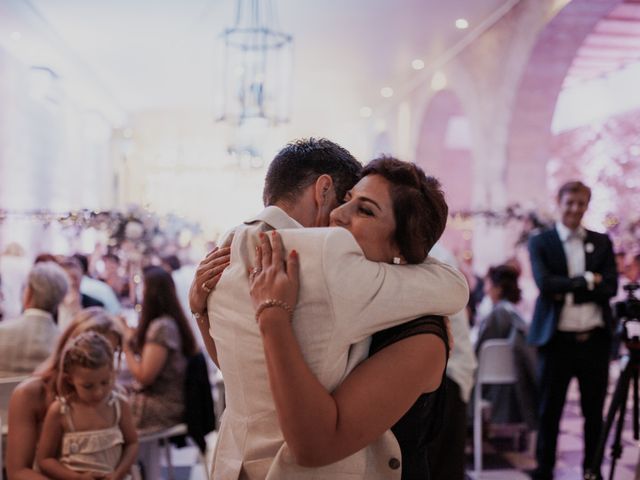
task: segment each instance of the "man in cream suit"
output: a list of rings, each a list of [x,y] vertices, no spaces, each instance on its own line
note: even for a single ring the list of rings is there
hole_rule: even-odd
[[[367,354],[369,336],[375,332],[425,314],[447,315],[457,312],[467,303],[468,291],[464,278],[455,270],[429,258],[423,265],[395,266],[367,261],[353,236],[342,228],[301,228],[327,225],[330,212],[356,181],[360,166],[347,151],[329,141],[312,139],[288,145],[273,160],[266,178],[264,197],[267,208],[257,216],[234,230],[231,246],[231,263],[207,301],[210,333],[214,340],[217,358],[225,380],[227,406],[219,433],[212,474],[215,479],[261,479],[356,478],[379,479],[400,478],[399,462],[400,450],[392,433],[388,432],[372,445],[334,464],[313,469],[299,467],[283,440],[269,387],[262,343],[250,298],[247,271],[253,264],[259,233],[278,228],[287,250],[295,248],[300,256],[300,293],[293,320],[294,330],[306,362],[322,384],[332,391]]]

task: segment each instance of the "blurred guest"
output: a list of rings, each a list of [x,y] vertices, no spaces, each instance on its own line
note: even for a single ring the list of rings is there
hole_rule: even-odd
[[[184,412],[184,391],[175,385],[183,385],[188,357],[196,353],[197,348],[194,336],[177,297],[174,284],[170,274],[160,267],[152,266],[146,268],[143,273],[143,298],[139,324],[136,330],[128,329],[124,350],[128,367],[136,382],[132,403],[133,415],[138,429],[158,429],[174,425],[182,421]]]
[[[86,256],[78,253],[72,256],[79,262],[82,270],[82,274],[80,286],[80,290],[82,294],[92,297],[100,302],[106,310],[113,314],[119,314],[121,310],[121,306],[117,296],[114,293],[110,287],[102,281],[93,278],[89,275],[88,260]]]
[[[188,358],[196,353],[197,345],[187,319],[176,295],[175,286],[170,274],[161,267],[151,266],[143,269],[143,283],[142,308],[137,329],[133,330],[125,326],[127,338],[124,349],[127,365],[135,381],[130,399],[134,421],[138,430],[149,431],[170,427],[183,421],[185,410],[185,380]],[[140,446],[139,458],[144,468],[146,478],[160,478],[157,448],[149,444],[144,444]]]
[[[468,317],[471,325],[475,325],[478,314],[478,309],[482,303],[484,295],[484,286],[482,277],[475,273],[472,266],[473,258],[470,252],[465,252],[460,263],[460,270],[464,275],[467,281],[469,288],[469,298],[467,307]]]
[[[615,260],[611,241],[607,235],[587,230],[582,225],[582,219],[589,205],[591,190],[580,181],[572,181],[561,186],[557,196],[560,217],[554,227],[531,238],[529,242],[530,257],[535,280],[540,292],[536,304],[528,340],[538,348],[540,399],[539,417],[540,425],[536,450],[537,467],[533,474],[534,479],[553,479],[559,425],[570,379],[577,377],[580,390],[582,413],[584,417],[584,447],[583,470],[589,470],[602,429],[602,413],[608,381],[609,358],[611,345],[612,313],[608,300],[616,294],[618,281]]]
[[[616,268],[619,276],[621,276],[625,275],[626,271],[626,252],[622,251],[617,251],[615,255]]]
[[[95,331],[105,336],[110,342],[117,357],[120,355],[122,343],[122,333],[113,318],[101,308],[93,307],[80,311],[60,337],[53,352],[46,361],[39,366],[33,375],[18,385],[12,394],[9,407],[9,417],[6,465],[8,477],[13,480],[46,480],[46,478],[33,469],[36,448],[46,411],[58,394],[56,381],[62,353],[69,340],[87,331]]]
[[[179,259],[174,253],[170,255],[166,255],[161,258],[161,266],[170,273],[172,273],[180,269],[182,265]]]
[[[0,376],[17,376],[29,374],[43,361],[48,357],[59,332],[58,326],[54,323],[54,316],[69,287],[67,277],[64,270],[58,265],[52,262],[43,262],[34,265],[29,273],[23,296],[23,305],[24,311],[21,317],[0,323]]]
[[[169,255],[162,258],[162,265],[171,275],[175,285],[178,298],[182,307],[185,312],[190,312],[189,301],[189,291],[191,284],[196,272],[196,265],[183,265],[176,255]],[[187,315],[192,331],[198,331],[198,327],[197,322],[192,315]],[[205,348],[204,342],[201,335],[196,335],[196,341],[201,349]]]
[[[536,429],[537,425],[536,415],[537,397],[535,373],[536,363],[534,350],[526,344],[528,328],[515,306],[521,300],[521,290],[518,284],[519,271],[511,263],[490,268],[485,279],[485,294],[491,300],[492,310],[485,318],[480,321],[476,353],[479,354],[483,343],[491,339],[509,339],[513,342],[515,366],[519,381],[514,385],[487,385],[483,387],[482,397],[489,400],[491,404],[491,423],[526,423],[529,429]]]
[[[9,243],[0,257],[0,275],[2,279],[0,286],[0,313],[4,320],[14,318],[21,314],[22,307],[22,290],[25,284],[31,265],[30,260],[26,257],[24,249],[18,243]]]
[[[106,254],[101,257],[103,267],[100,280],[109,286],[117,298],[127,298],[129,294],[128,287],[128,280],[121,273],[121,269],[120,260],[118,256],[114,254]]]
[[[54,478],[76,479],[131,480],[129,472],[136,459],[138,448],[138,439],[128,403],[115,389],[114,351],[109,341],[100,333],[88,331],[68,342],[63,351],[57,380],[58,396],[48,408],[38,443],[36,461],[42,472]]]
[[[45,252],[37,255],[34,260],[34,264],[35,264],[46,262],[51,262],[58,263],[59,261],[58,257],[50,253]]]
[[[446,384],[445,407],[442,414],[447,420],[434,439],[427,446],[430,473],[432,480],[462,480],[466,477],[464,473],[465,459],[465,448],[467,425],[467,406],[474,381],[474,375],[477,364],[470,338],[468,311],[465,309],[449,317],[451,332],[455,346],[451,351],[446,369]],[[430,250],[430,256],[457,269],[458,263],[455,256],[438,243]]]
[[[629,282],[637,283],[640,282],[640,254],[636,254],[632,259],[629,265],[626,270],[626,276]]]
[[[83,273],[83,269],[79,261],[73,257],[68,257],[61,260],[60,264],[68,275],[69,279],[69,289],[64,299],[59,308],[58,315],[58,324],[61,329],[65,329],[77,313],[84,308],[93,307],[104,307],[103,303],[96,299],[88,295],[81,293],[80,289]]]

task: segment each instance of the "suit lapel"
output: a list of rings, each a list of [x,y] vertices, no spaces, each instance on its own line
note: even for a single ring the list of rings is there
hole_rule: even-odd
[[[558,266],[560,270],[560,274],[564,275],[568,275],[568,267],[567,260],[563,245],[556,228],[553,228],[550,233],[549,238],[549,244],[551,251],[555,258],[554,257],[553,263]]]

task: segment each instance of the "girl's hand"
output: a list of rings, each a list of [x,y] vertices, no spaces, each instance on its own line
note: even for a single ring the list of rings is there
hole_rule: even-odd
[[[198,313],[203,313],[207,307],[207,298],[218,282],[224,270],[230,263],[230,247],[226,247],[220,248],[216,247],[200,262],[197,268],[196,273],[189,292],[189,304],[191,312]]]
[[[294,308],[297,302],[299,287],[299,265],[297,252],[293,250],[284,260],[284,250],[281,237],[275,230],[268,234],[260,233],[260,244],[256,249],[256,264],[249,274],[250,290],[253,305],[256,309],[264,302],[271,299],[281,301]]]

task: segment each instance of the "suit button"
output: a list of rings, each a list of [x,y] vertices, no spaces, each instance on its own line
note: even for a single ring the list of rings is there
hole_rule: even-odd
[[[388,464],[391,469],[396,470],[396,469],[400,468],[401,465],[400,460],[394,457],[393,457],[390,459]]]

